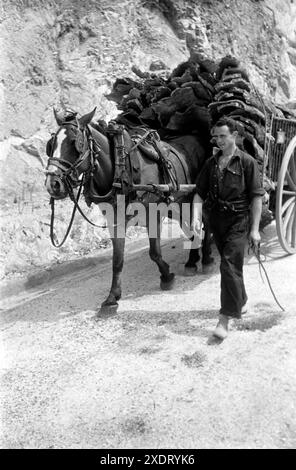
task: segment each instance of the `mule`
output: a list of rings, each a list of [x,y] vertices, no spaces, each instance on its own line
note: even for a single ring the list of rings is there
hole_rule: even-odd
[[[159,165],[147,151],[140,150],[143,138],[136,144],[125,127],[122,136],[122,145],[115,149],[114,144],[102,129],[93,120],[95,110],[77,119],[76,113],[66,117],[54,111],[56,121],[59,127],[57,131],[47,143],[48,164],[46,171],[46,188],[52,199],[62,199],[74,193],[72,188],[83,184],[85,198],[88,203],[109,204],[114,209],[118,209],[119,195],[124,201],[124,218],[120,217],[117,210],[113,211],[112,218],[106,210],[107,223],[112,230],[111,237],[113,248],[113,272],[111,288],[107,297],[102,303],[98,314],[103,315],[116,312],[122,292],[121,285],[121,277],[124,261],[125,234],[127,225],[133,216],[128,209],[134,203],[140,203],[145,209],[145,219],[150,245],[149,256],[157,264],[160,274],[160,288],[167,291],[173,287],[175,276],[170,270],[169,266],[162,258],[160,242],[162,216],[158,210],[153,221],[149,209],[152,203],[156,204],[165,201],[164,206],[172,202],[169,198],[174,197],[174,208],[179,208],[180,222],[182,222],[184,202],[191,206],[193,194],[179,191],[180,185],[193,183],[205,160],[205,150],[196,137],[192,136],[178,137],[168,142],[159,142],[166,151],[166,169],[174,177],[175,191],[169,195],[158,189],[161,185],[168,182]],[[201,258],[198,248],[192,248],[185,266],[185,275],[196,272],[196,265]],[[213,261],[210,255],[210,239],[208,229],[201,250],[203,265],[209,264]],[[115,161],[115,150],[122,153],[122,160]],[[176,218],[173,210],[170,216]],[[118,183],[119,168],[121,177]],[[186,226],[190,225],[187,220]]]

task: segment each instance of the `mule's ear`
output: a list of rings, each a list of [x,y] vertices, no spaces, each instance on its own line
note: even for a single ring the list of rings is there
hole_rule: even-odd
[[[62,113],[58,113],[54,107],[53,109],[55,118],[58,125],[61,126],[64,121],[64,115]]]
[[[88,124],[90,123],[93,118],[96,111],[96,106],[93,111],[89,113],[84,115],[80,118],[78,119],[79,125],[82,129],[83,128]]]

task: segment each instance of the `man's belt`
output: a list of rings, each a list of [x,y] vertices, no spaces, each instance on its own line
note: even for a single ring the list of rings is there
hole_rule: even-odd
[[[212,211],[212,210],[216,210],[220,212],[229,212],[236,213],[247,212],[249,209],[249,202],[245,200],[227,201],[222,200],[219,198],[215,199],[210,199],[206,200],[206,208],[207,208]]]

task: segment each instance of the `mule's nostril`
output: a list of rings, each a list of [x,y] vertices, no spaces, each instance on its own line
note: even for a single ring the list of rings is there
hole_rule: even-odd
[[[52,186],[53,190],[56,192],[60,192],[60,183],[58,181],[54,181],[53,185]]]
[[[51,196],[57,199],[63,199],[67,194],[65,187],[63,183],[58,176],[51,175],[47,181],[47,185],[46,186],[48,191]]]

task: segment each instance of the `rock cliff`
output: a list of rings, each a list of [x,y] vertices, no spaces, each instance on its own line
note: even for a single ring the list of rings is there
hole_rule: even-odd
[[[1,71],[0,94],[1,105],[0,126],[0,165],[1,175],[0,202],[1,212],[2,276],[7,274],[86,253],[108,244],[106,230],[95,230],[77,217],[69,242],[62,250],[58,251],[51,247],[49,239],[49,199],[44,187],[45,142],[56,127],[53,115],[53,107],[69,106],[84,115],[97,105],[97,118],[109,120],[119,113],[114,104],[103,96],[109,92],[116,77],[133,76],[131,69],[133,65],[144,71],[156,69],[160,64],[170,70],[188,58],[189,52],[202,51],[217,60],[229,53],[239,58],[248,71],[253,82],[266,97],[295,109],[296,105],[296,2],[289,0],[95,0],[85,2],[81,0],[6,0],[1,7]],[[61,203],[57,222],[59,234],[63,232],[70,216],[71,203]],[[90,210],[95,221],[102,220],[97,207]]]

